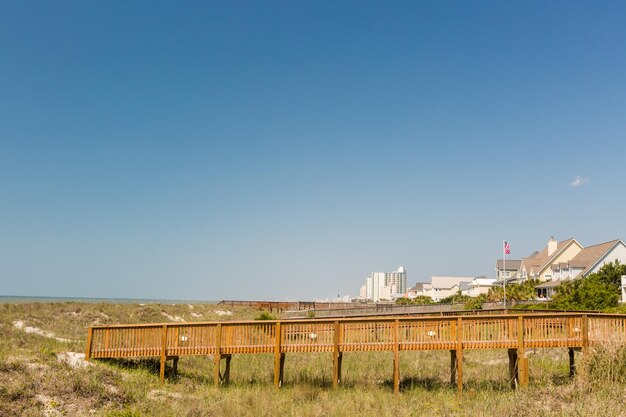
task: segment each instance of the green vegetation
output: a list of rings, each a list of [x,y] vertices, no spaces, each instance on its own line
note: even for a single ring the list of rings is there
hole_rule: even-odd
[[[552,300],[551,307],[558,309],[581,310],[603,310],[618,306],[620,295],[621,275],[626,275],[626,265],[621,265],[618,260],[617,262],[605,264],[597,273],[590,275],[584,279],[569,281],[563,283],[557,287],[556,294]]]
[[[286,355],[284,387],[278,390],[273,387],[273,355],[233,355],[230,387],[213,388],[213,359],[204,355],[180,358],[178,377],[167,371],[168,381],[162,385],[158,378],[158,359],[130,360],[98,360],[87,366],[73,366],[58,359],[68,352],[83,352],[87,326],[93,324],[180,321],[234,320],[254,318],[258,310],[229,308],[230,316],[215,305],[125,305],[70,303],[0,304],[0,416],[60,415],[109,417],[222,416],[347,416],[554,416],[573,415],[616,416],[626,410],[626,352],[623,345],[609,344],[593,349],[583,357],[577,353],[578,376],[572,381],[568,378],[567,349],[529,349],[531,376],[530,387],[516,392],[509,388],[507,350],[467,350],[464,354],[465,395],[459,396],[449,382],[450,357],[448,351],[400,352],[401,396],[393,395],[392,380],[392,352],[344,353],[342,386],[336,390],[331,389],[332,357],[330,353]],[[27,332],[14,326],[19,319],[26,326],[36,327],[66,341]]]
[[[276,320],[276,317],[273,315],[265,311],[264,311],[259,314],[259,315],[255,317],[255,320]]]
[[[465,295],[461,294],[461,291],[458,291],[456,294],[443,298],[439,301],[439,304],[463,303],[465,303],[472,300],[472,297]]]
[[[578,370],[579,375],[578,382],[582,382],[593,388],[601,388],[604,383],[611,382],[621,384],[626,384],[626,345],[614,342],[608,342],[589,351],[591,354],[583,360]]]
[[[521,301],[532,300],[536,298],[536,292],[535,287],[541,283],[539,280],[528,280],[522,283],[517,283],[507,284],[506,289],[506,297],[507,301]],[[489,291],[486,297],[486,301],[492,302],[503,301],[504,297],[504,287],[498,286],[494,286]]]
[[[430,297],[426,296],[418,296],[412,299],[401,297],[396,300],[396,304],[407,305],[425,305],[434,304],[434,302]]]
[[[464,309],[467,310],[479,310],[483,308],[483,304],[485,303],[487,299],[487,295],[483,294],[480,294],[480,295],[469,300],[464,304]]]

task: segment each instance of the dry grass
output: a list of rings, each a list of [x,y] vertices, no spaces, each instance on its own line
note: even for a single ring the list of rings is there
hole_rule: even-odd
[[[0,415],[5,416],[89,416],[379,416],[626,416],[626,349],[614,343],[592,350],[583,358],[577,355],[579,373],[574,383],[568,378],[567,350],[538,350],[530,354],[531,386],[515,392],[509,389],[507,351],[466,351],[464,357],[465,393],[460,397],[449,383],[449,352],[401,352],[402,393],[394,396],[392,388],[392,354],[388,352],[344,353],[342,388],[335,390],[331,389],[332,361],[330,354],[287,354],[284,387],[279,390],[272,387],[273,355],[237,355],[232,359],[231,386],[215,389],[212,384],[213,361],[207,357],[185,357],[180,360],[178,377],[171,377],[165,385],[159,383],[156,360],[132,361],[96,361],[93,366],[75,368],[57,359],[57,354],[70,351],[83,352],[87,326],[91,324],[170,321],[170,317],[175,320],[197,321],[251,318],[258,315],[257,311],[239,309],[231,316],[219,316],[212,305],[129,305],[64,303],[0,305]],[[16,329],[12,323],[17,319],[71,341],[65,342]]]

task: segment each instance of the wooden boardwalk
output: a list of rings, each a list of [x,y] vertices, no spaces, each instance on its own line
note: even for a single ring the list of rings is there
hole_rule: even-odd
[[[164,380],[166,360],[172,360],[176,370],[179,357],[187,355],[211,355],[214,359],[214,381],[216,385],[228,382],[232,354],[274,353],[274,385],[282,386],[285,354],[299,352],[330,352],[333,359],[333,386],[338,386],[341,379],[342,356],[344,352],[387,351],[393,352],[393,375],[394,391],[399,392],[399,352],[415,350],[449,350],[451,359],[450,380],[461,392],[463,384],[463,352],[468,349],[508,349],[510,377],[522,387],[528,383],[528,360],[523,356],[527,348],[569,348],[570,372],[574,371],[574,350],[587,348],[598,343],[615,340],[626,344],[626,315],[566,313],[505,315],[405,317],[379,317],[331,319],[173,323],[93,326],[88,329],[86,358],[131,358],[160,357],[160,379]],[[225,359],[225,370],[221,372],[221,360]]]

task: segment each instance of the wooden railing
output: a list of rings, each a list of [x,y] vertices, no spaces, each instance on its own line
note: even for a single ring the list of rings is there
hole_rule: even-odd
[[[126,358],[159,357],[161,361],[160,377],[164,378],[165,364],[168,359],[174,359],[175,368],[181,355],[213,355],[215,359],[215,383],[227,382],[231,354],[273,353],[275,357],[275,383],[281,386],[285,353],[297,352],[332,352],[334,365],[333,385],[338,385],[341,375],[341,360],[343,352],[372,351],[394,351],[394,388],[399,389],[398,351],[415,350],[451,350],[451,382],[456,382],[462,389],[462,355],[464,349],[509,349],[511,376],[524,386],[528,379],[527,359],[523,355],[525,348],[565,347],[570,349],[570,360],[573,361],[573,349],[585,349],[591,345],[610,340],[626,343],[626,315],[562,313],[528,315],[405,317],[388,317],[328,320],[324,319],[272,321],[172,323],[95,326],[89,328],[86,354],[86,358]],[[225,375],[220,374],[220,360],[227,359]]]

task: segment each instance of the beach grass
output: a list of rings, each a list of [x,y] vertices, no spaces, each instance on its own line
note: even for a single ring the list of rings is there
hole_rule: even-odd
[[[401,394],[394,395],[392,380],[392,352],[357,352],[344,354],[341,387],[332,389],[332,357],[330,353],[286,355],[284,386],[278,389],[273,386],[273,358],[271,354],[233,356],[230,385],[218,388],[213,387],[213,360],[208,357],[184,357],[180,359],[178,376],[169,374],[165,385],[159,382],[157,359],[91,361],[93,365],[71,364],[64,360],[67,352],[84,352],[87,326],[95,324],[251,319],[258,315],[259,311],[243,308],[227,308],[233,314],[225,315],[217,305],[167,305],[97,304],[71,302],[51,303],[0,304],[0,415],[17,416],[311,416],[626,416],[626,350],[624,346],[608,344],[592,351],[584,357],[577,353],[578,373],[573,380],[568,377],[567,349],[540,349],[529,351],[531,380],[528,388],[517,390],[510,389],[507,350],[467,350],[464,354],[464,394],[460,396],[449,382],[449,353],[445,351],[400,352]]]

